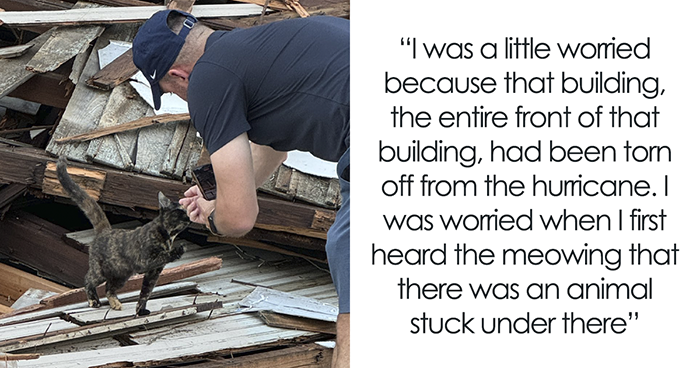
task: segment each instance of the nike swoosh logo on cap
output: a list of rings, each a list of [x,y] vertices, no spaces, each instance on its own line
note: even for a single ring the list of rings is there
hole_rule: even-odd
[[[155,79],[156,75],[156,71],[157,72],[155,69],[153,73],[150,77],[152,78],[150,79]]]

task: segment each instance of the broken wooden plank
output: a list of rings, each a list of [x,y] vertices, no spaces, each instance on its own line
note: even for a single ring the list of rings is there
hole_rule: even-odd
[[[9,314],[7,313],[11,313],[15,310],[10,307],[6,306],[2,304],[0,304],[0,315]]]
[[[270,367],[279,368],[330,368],[332,359],[333,350],[314,343],[280,349],[225,359],[194,364],[186,366],[189,368],[266,368]]]
[[[0,295],[7,297],[14,301],[18,300],[28,289],[36,289],[53,292],[60,293],[70,290],[69,288],[23,271],[5,264],[0,264]]]
[[[59,226],[28,213],[20,211],[10,213],[4,220],[0,222],[0,231],[3,235],[0,239],[0,253],[38,270],[51,277],[69,285],[82,285],[84,277],[87,271],[88,261],[88,255],[71,247],[61,240],[67,231]]]
[[[182,114],[164,114],[153,116],[149,116],[117,125],[94,130],[86,133],[55,139],[54,141],[59,144],[75,142],[83,142],[102,137],[117,133],[135,130],[157,124],[161,124],[173,122],[189,122],[190,118],[188,113]]]
[[[52,317],[36,321],[33,321],[21,324],[5,326],[0,327],[0,341],[10,340],[44,333],[47,332],[54,332],[74,328],[78,325],[64,320],[58,317]]]
[[[19,351],[41,346],[79,339],[90,336],[91,337],[103,335],[120,333],[131,329],[183,318],[194,315],[200,312],[221,308],[221,303],[209,303],[171,309],[166,311],[154,313],[147,316],[128,317],[120,320],[85,326],[65,329],[58,331],[28,336],[0,341],[0,352],[12,352]]]
[[[11,313],[0,317],[0,326],[19,325],[28,322],[42,320],[47,318],[58,317],[63,315],[67,312],[85,311],[94,309],[87,306],[87,303],[84,302],[52,308],[48,308],[45,304],[37,304],[30,307],[22,308]],[[161,286],[156,286],[152,292],[151,299],[161,298],[159,297],[195,292],[197,289],[197,283],[185,281]],[[140,290],[119,295],[120,300],[124,303],[138,301]],[[104,312],[110,307],[106,298],[101,298],[100,301]]]
[[[138,72],[138,68],[133,63],[133,50],[129,49],[128,51],[118,57],[87,80],[86,85],[104,90],[110,90],[123,82],[128,80]]]
[[[300,200],[326,208],[335,209],[339,208],[341,200],[339,180],[335,178],[326,178],[305,173],[282,164],[259,189],[262,191],[291,200]]]
[[[20,85],[30,79],[35,74],[26,70],[25,67],[28,61],[31,60],[38,50],[50,37],[52,32],[48,31],[33,39],[31,43],[35,46],[31,48],[22,56],[10,59],[0,59],[0,97],[4,97]]]
[[[285,245],[291,247],[314,251],[325,251],[326,240],[303,236],[297,234],[271,231],[257,228],[254,228],[242,238],[247,239],[261,241],[268,243]],[[232,240],[238,238],[228,238]]]
[[[133,317],[137,302],[123,302],[121,310],[116,310],[104,308],[91,308],[65,312],[64,318],[80,325],[86,325],[104,322],[110,320],[120,319],[126,317]],[[163,298],[149,298],[147,307],[152,313],[182,307],[190,306],[199,304],[220,302],[224,306],[227,302],[226,298],[218,295],[195,294],[197,295],[180,295]],[[228,301],[233,306],[234,302]]]
[[[223,353],[232,353],[254,349],[265,349],[265,344],[284,344],[292,339],[299,341],[306,339],[317,339],[324,335],[303,331],[296,331],[266,326],[256,315],[234,314],[217,318],[205,319],[191,324],[176,326],[170,326],[131,333],[131,340],[139,344],[140,349],[128,351],[138,355],[130,356],[130,360],[136,365],[158,365],[156,364],[144,364],[145,362],[154,363],[177,362],[173,359],[181,358],[180,362],[194,360],[199,356]],[[114,356],[115,352],[106,352],[105,358]],[[105,359],[103,365],[112,359]]]
[[[194,127],[189,122],[182,122],[177,124],[165,156],[160,169],[160,173],[171,177],[176,177],[176,170],[179,162],[187,162],[189,152],[190,144],[193,140],[197,139]],[[180,169],[180,178],[182,173]]]
[[[300,4],[298,0],[284,0],[285,3],[288,7],[296,12],[301,18],[309,17],[310,15],[304,7]]]
[[[272,23],[278,21],[286,19],[296,18],[301,17],[295,12],[284,11],[266,15],[262,20],[258,17],[243,17],[235,19],[213,18],[204,20],[203,23],[214,29],[218,29],[227,30],[237,28],[247,28],[259,25]],[[332,16],[345,18],[349,18],[350,12],[350,2],[345,0],[339,1],[326,1],[322,4],[318,4],[311,6],[306,3],[309,1],[304,1],[305,7],[307,11],[311,16],[322,15]]]
[[[153,210],[158,210],[157,192],[161,191],[170,198],[180,198],[191,185],[182,181],[159,178],[147,175],[125,172],[108,168],[103,168],[107,174],[101,196],[100,203],[132,208],[143,208]],[[261,193],[258,196],[259,213],[256,224],[257,228],[283,228],[290,233],[304,235],[309,232],[320,238],[325,237],[325,232],[336,213],[332,210],[327,210],[306,204],[293,203],[277,198],[272,198]],[[0,167],[0,182],[12,182],[29,184],[35,188],[41,188],[45,166],[47,162],[56,162],[44,150],[33,148],[16,148],[0,145],[0,157],[3,163]]]
[[[126,7],[91,9],[76,9],[51,11],[13,12],[14,11],[0,13],[0,21],[11,26],[30,26],[63,25],[104,24],[139,22],[149,19],[155,13],[167,8],[164,6],[144,6],[140,7]],[[193,7],[192,14],[198,18],[225,17],[239,17],[260,14],[261,6],[249,4],[225,4],[223,5],[197,5]]]
[[[159,277],[157,285],[163,285],[189,277],[220,269],[223,261],[217,257],[211,257],[206,259],[201,260],[174,267],[164,269]],[[83,288],[77,288],[43,300],[40,302],[50,308],[87,301],[85,292]],[[121,293],[129,291],[140,290],[144,276],[140,274],[131,277],[124,286],[117,292]],[[102,298],[105,294],[105,290],[104,283],[97,288],[98,295]]]
[[[323,253],[323,257],[310,255],[287,249],[282,248],[274,245],[264,243],[257,240],[246,238],[235,238],[221,237],[214,235],[207,236],[207,242],[221,243],[244,246],[265,250],[309,260],[322,263],[328,263]]]
[[[90,55],[82,69],[71,98],[53,135],[51,140],[46,148],[47,152],[57,155],[64,155],[69,159],[81,162],[85,161],[84,154],[89,144],[80,143],[65,145],[59,145],[55,143],[55,139],[82,133],[93,130],[99,121],[109,97],[109,92],[89,88],[84,82],[91,76],[99,70],[99,59],[96,51],[100,45],[107,45],[109,39],[123,40],[131,38],[133,31],[126,32],[114,27],[109,27],[96,42],[96,46],[92,48]]]
[[[258,216],[270,220],[260,224],[259,228],[275,231],[289,232],[322,239],[326,239],[326,235],[335,218],[335,212],[331,210],[320,209],[313,206],[304,205],[297,203],[290,203],[289,206],[297,207],[298,212],[293,214],[279,212],[274,208],[260,208]],[[300,233],[299,228],[304,228]],[[303,226],[300,222],[306,222]]]
[[[74,166],[67,166],[67,171],[69,175],[82,189],[86,191],[89,196],[97,201],[100,199],[101,193],[104,186],[106,176],[106,172],[101,170],[88,169]],[[55,163],[51,162],[46,165],[42,187],[42,192],[47,194],[69,198],[71,197],[65,191],[58,179]]]
[[[63,64],[88,48],[91,42],[101,34],[104,30],[104,26],[94,25],[88,25],[76,27],[59,27],[54,29],[50,39],[46,41],[27,64],[25,68],[29,71],[36,73],[43,73],[54,70]],[[95,11],[101,5],[79,2],[72,8],[76,10],[81,9]]]
[[[195,0],[166,0],[166,7],[169,9],[175,9],[191,13]]]
[[[96,162],[130,171],[134,169],[133,157],[136,149],[137,136],[136,132],[130,131],[118,135],[114,135],[90,142],[83,158],[89,162]],[[134,120],[152,114],[152,109],[141,98],[135,98],[137,93],[130,84],[121,84],[112,90],[96,127],[98,129],[116,126],[122,123]]]
[[[43,73],[56,70],[60,66],[74,57],[89,47],[90,42],[100,35],[105,28],[100,26],[82,26],[80,27],[61,27],[54,32],[50,38],[27,64],[25,68],[29,71],[35,73]]]
[[[283,315],[272,312],[262,311],[257,314],[267,325],[274,327],[296,330],[300,330],[314,332],[329,334],[336,334],[336,326],[335,322],[321,321],[307,318]]]
[[[41,355],[39,354],[10,354],[2,353],[4,354],[0,354],[0,361],[8,362],[9,361],[14,361],[29,360],[36,359]]]
[[[0,59],[8,59],[17,57],[25,54],[30,48],[34,46],[32,42],[23,45],[11,46],[0,48]]]

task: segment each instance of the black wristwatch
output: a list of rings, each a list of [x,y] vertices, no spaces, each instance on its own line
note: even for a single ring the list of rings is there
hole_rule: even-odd
[[[212,210],[208,217],[207,218],[208,223],[210,232],[215,235],[220,236],[222,236],[218,231],[215,225],[214,216],[215,210]]]

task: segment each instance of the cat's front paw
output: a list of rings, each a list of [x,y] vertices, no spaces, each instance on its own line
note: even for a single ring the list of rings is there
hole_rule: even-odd
[[[139,316],[143,316],[150,315],[151,312],[147,309],[145,308],[141,308],[143,309],[137,310],[136,314]]]
[[[172,262],[181,258],[185,251],[185,249],[183,246],[179,246],[175,248],[170,252],[171,260]]]
[[[88,300],[88,303],[89,307],[96,308],[102,307],[101,306],[101,304],[99,300]]]
[[[122,303],[115,297],[109,297],[108,300],[111,308],[115,310],[121,310],[122,308]]]

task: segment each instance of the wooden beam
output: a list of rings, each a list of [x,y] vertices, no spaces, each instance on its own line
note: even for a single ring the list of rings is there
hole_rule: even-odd
[[[336,334],[336,323],[332,322],[299,317],[293,316],[289,316],[267,311],[258,312],[258,316],[269,326],[281,328],[314,332],[329,334]]]
[[[161,191],[170,198],[180,198],[192,184],[176,180],[166,179],[101,167],[107,174],[100,199],[101,203],[131,208],[143,208],[153,210],[158,210],[157,192]],[[255,227],[264,229],[281,230],[290,233],[323,238],[335,216],[335,211],[299,203],[293,203],[259,193],[258,197],[259,213]],[[56,162],[43,150],[34,148],[12,147],[0,145],[0,178],[0,182],[24,183],[40,190],[44,177],[44,173],[47,162]],[[75,165],[79,167],[90,167],[90,165]]]
[[[153,125],[174,122],[187,122],[190,118],[188,113],[184,113],[180,114],[164,114],[153,116],[149,116],[136,120],[117,125],[91,131],[86,133],[55,139],[55,142],[61,144],[75,142],[83,142],[114,134],[138,129]]]
[[[26,11],[49,10],[64,10],[72,8],[75,2],[71,2],[59,0],[0,0],[0,6],[6,10],[4,11]]]
[[[66,287],[23,271],[5,264],[0,264],[0,294],[4,296],[10,297],[13,301],[19,299],[27,290],[31,288],[61,293],[71,290]]]
[[[50,11],[18,12],[0,12],[0,21],[11,26],[18,26],[73,25],[96,24],[132,23],[148,20],[155,13],[167,8],[164,6],[144,6],[140,7],[126,7],[91,9],[77,9]],[[259,14],[261,10],[260,6],[245,4],[226,4],[224,5],[198,5],[193,7],[192,14],[198,18],[225,17],[239,17]]]
[[[278,12],[264,16],[261,21],[260,17],[244,17],[236,19],[213,18],[202,21],[211,28],[223,30],[237,28],[248,28],[258,25],[267,24],[286,19],[299,18],[300,16],[294,12],[287,11],[285,12]],[[313,7],[304,5],[310,16],[324,15],[345,18],[349,18],[350,14],[350,8],[349,1],[346,0],[340,3],[336,3],[314,6]]]
[[[229,359],[189,365],[187,367],[194,368],[266,368],[270,367],[277,368],[331,368],[331,363],[333,350],[316,344],[304,344],[302,345],[289,347],[265,352],[246,355]]]
[[[27,360],[38,359],[40,356],[40,354],[6,354],[2,353],[4,354],[0,354],[0,361],[8,362],[9,361],[14,361]]]
[[[25,212],[19,211],[10,213],[0,224],[0,231],[3,235],[0,239],[0,253],[38,270],[64,283],[75,286],[83,284],[83,280],[88,268],[88,256],[63,242],[62,238],[67,231],[57,225]]]
[[[41,346],[79,339],[86,337],[92,337],[102,335],[120,333],[124,331],[157,323],[161,323],[166,321],[179,319],[212,309],[221,308],[221,303],[208,303],[172,309],[163,312],[159,312],[146,316],[129,317],[114,321],[67,329],[14,339],[7,340],[0,342],[0,352],[9,352],[28,349]]]
[[[282,248],[278,246],[268,244],[255,240],[243,238],[231,238],[219,237],[212,235],[207,238],[207,241],[212,242],[244,246],[270,251],[301,258],[323,263],[327,263],[326,259],[304,254],[299,252]]]
[[[164,285],[189,277],[220,269],[222,265],[222,260],[216,256],[165,269],[161,273],[157,285]],[[52,296],[41,301],[41,304],[46,305],[47,309],[86,301],[86,294],[83,288],[66,291],[61,294]],[[123,287],[117,292],[122,293],[131,291],[140,290],[143,280],[143,275],[139,274],[131,277]],[[105,286],[103,284],[98,287],[97,291],[100,297],[105,297]]]
[[[14,310],[11,308],[2,304],[0,304],[0,315],[9,314],[7,313],[12,313]]]
[[[67,171],[70,176],[92,199],[99,200],[106,176],[106,172],[98,170],[75,167],[71,165],[67,167]],[[42,186],[42,192],[47,194],[69,198],[69,195],[65,191],[58,179],[56,164],[52,162],[47,163]]]

